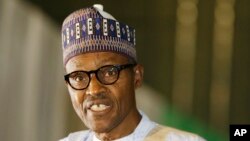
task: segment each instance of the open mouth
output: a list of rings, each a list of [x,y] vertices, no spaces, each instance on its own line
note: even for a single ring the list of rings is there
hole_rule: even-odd
[[[87,109],[93,112],[100,112],[98,113],[109,111],[109,108],[110,110],[112,106],[111,101],[107,100],[93,100],[95,101],[91,101],[87,102]]]
[[[103,104],[93,104],[92,107],[91,105],[89,109],[95,112],[99,112],[107,110],[109,107],[110,109],[110,106]]]

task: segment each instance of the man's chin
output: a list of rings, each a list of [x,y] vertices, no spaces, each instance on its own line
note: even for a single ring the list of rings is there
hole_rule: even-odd
[[[111,131],[114,127],[114,122],[110,121],[100,120],[102,121],[97,120],[99,121],[89,122],[88,121],[88,125],[87,127],[91,130],[97,133],[107,133]]]
[[[109,133],[111,131],[110,127],[103,127],[99,126],[97,127],[96,125],[95,127],[91,127],[90,130],[94,131],[96,133]]]

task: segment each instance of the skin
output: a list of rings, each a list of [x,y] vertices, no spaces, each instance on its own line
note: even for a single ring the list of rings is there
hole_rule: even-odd
[[[128,135],[133,132],[141,120],[141,116],[138,111],[136,107],[135,94],[135,89],[141,86],[143,77],[143,67],[140,65],[138,65],[133,68],[124,69],[120,73],[119,79],[115,83],[111,85],[104,85],[99,82],[96,77],[95,74],[91,74],[91,80],[89,85],[86,89],[82,90],[75,90],[68,85],[67,84],[68,89],[71,99],[73,107],[77,114],[87,127],[95,132],[96,136],[101,140],[112,140],[120,138]],[[99,52],[97,53],[88,53],[79,55],[72,58],[68,61],[65,67],[67,73],[79,70],[84,70],[86,71],[95,70],[105,65],[124,64],[129,64],[129,59],[122,55],[116,53],[106,52]],[[100,112],[92,111],[89,106],[94,103],[95,104],[104,104],[109,106],[108,109]]]

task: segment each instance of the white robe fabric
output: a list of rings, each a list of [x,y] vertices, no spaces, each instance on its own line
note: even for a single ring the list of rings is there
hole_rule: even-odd
[[[149,119],[145,114],[141,112],[142,116],[142,118],[140,122],[134,131],[134,132],[129,135],[126,136],[119,139],[113,140],[116,141],[205,141],[205,139],[204,139],[199,136],[195,134],[183,131],[173,128],[160,125],[150,120]],[[93,131],[89,130],[84,130],[86,131],[81,131],[69,134],[69,136],[63,139],[59,140],[60,141],[101,141],[95,135]]]

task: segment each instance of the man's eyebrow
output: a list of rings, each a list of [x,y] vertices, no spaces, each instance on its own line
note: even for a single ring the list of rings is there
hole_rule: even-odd
[[[98,62],[94,62],[96,66],[101,67],[105,65],[113,64],[112,61],[113,60],[116,58],[112,57],[108,57],[104,59],[103,59],[97,63]],[[78,68],[77,70],[78,71],[82,70],[83,69],[79,69],[80,68],[84,68],[85,67],[85,63],[80,62],[78,61],[74,61],[74,65],[72,65],[76,68]],[[90,59],[89,61],[91,61]]]
[[[105,65],[109,63],[113,63],[111,62],[117,58],[114,56],[109,56],[103,59],[99,62],[98,61],[99,64],[98,65],[102,64],[106,64]],[[99,55],[96,56],[99,57]]]

